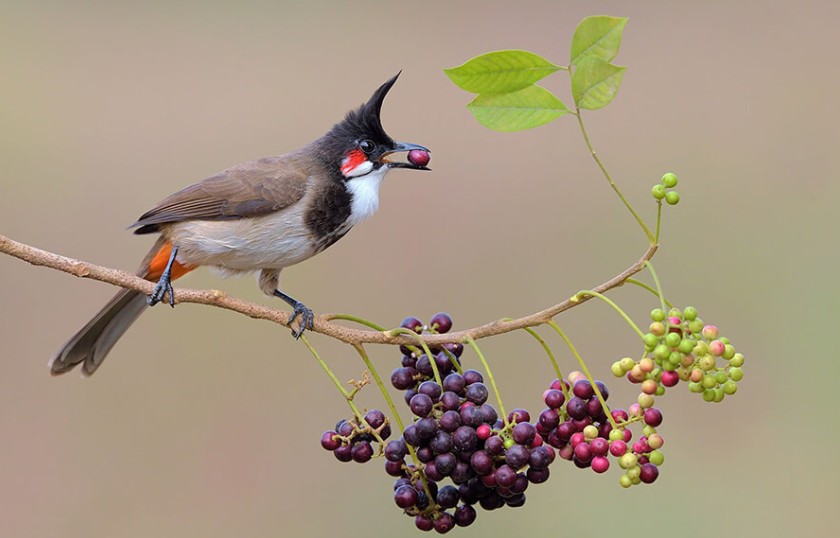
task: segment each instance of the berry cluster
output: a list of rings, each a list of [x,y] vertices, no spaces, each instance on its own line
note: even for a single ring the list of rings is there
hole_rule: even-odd
[[[414,518],[417,528],[445,533],[455,526],[468,526],[476,519],[475,504],[488,511],[506,506],[519,507],[525,503],[525,491],[530,483],[543,483],[549,476],[548,466],[555,459],[555,451],[544,443],[526,410],[516,409],[501,421],[495,408],[487,402],[489,392],[481,374],[474,370],[462,371],[458,362],[463,347],[450,350],[452,357],[440,350],[433,359],[443,379],[439,384],[433,377],[430,359],[424,354],[411,353],[403,357],[402,366],[394,371],[391,377],[392,385],[405,392],[405,399],[414,417],[414,422],[406,428],[402,437],[388,443],[385,449],[386,472],[398,478],[394,485],[394,499],[396,504]],[[446,314],[437,314],[425,328],[437,332],[447,332],[451,327],[451,319]],[[407,318],[402,326],[419,332],[423,327],[417,318]],[[438,485],[448,477],[454,485]]]
[[[668,172],[663,175],[660,183],[653,186],[651,192],[652,196],[657,200],[661,200],[664,198],[669,205],[675,205],[679,203],[680,197],[677,191],[672,190],[678,183],[678,178],[674,173]]]
[[[675,386],[681,381],[686,381],[691,392],[700,393],[706,402],[721,402],[725,396],[735,394],[738,383],[743,377],[744,356],[738,352],[726,337],[720,336],[718,327],[706,324],[698,317],[697,309],[687,306],[683,311],[673,308],[667,313],[659,308],[652,310],[649,331],[643,338],[646,356],[638,361],[626,357],[612,364],[611,371],[617,377],[626,376],[631,382],[642,385],[637,404],[646,409],[653,405],[655,396],[663,395],[667,387]]]
[[[604,405],[610,396],[606,384],[596,380],[594,386],[581,372],[571,372],[566,380],[555,379],[544,393],[543,398],[547,408],[541,412],[537,424],[537,432],[553,447],[557,449],[561,458],[572,461],[578,468],[590,468],[599,475],[610,468],[610,455],[618,459],[618,464],[625,472],[620,479],[620,484],[625,487],[641,483],[651,483],[658,477],[658,466],[663,463],[664,457],[658,449],[665,443],[655,429],[662,421],[661,412],[653,407],[643,412],[637,403],[630,407],[630,413],[622,409],[612,409],[608,418]],[[644,421],[643,437],[631,445],[632,433],[628,426],[639,421]]]
[[[382,444],[391,436],[391,429],[387,418],[383,412],[377,409],[372,409],[366,413],[361,421],[354,417],[350,419],[342,419],[336,425],[335,430],[329,430],[322,433],[321,444],[324,449],[332,451],[337,460],[344,462],[354,461],[360,463],[368,462],[375,454],[382,454]],[[378,450],[374,450],[372,443],[378,443]]]

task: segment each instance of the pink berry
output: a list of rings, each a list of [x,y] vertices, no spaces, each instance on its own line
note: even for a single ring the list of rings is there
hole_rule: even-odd
[[[476,435],[478,439],[483,440],[487,440],[491,435],[492,431],[489,425],[485,424],[482,424],[476,428]]]
[[[418,149],[414,149],[408,152],[407,158],[409,162],[417,166],[425,166],[429,163],[430,159],[430,155],[427,151]]]
[[[675,371],[663,371],[661,375],[661,381],[663,386],[668,387],[672,387],[676,385],[679,381],[679,374]]]
[[[622,440],[615,440],[610,443],[609,449],[611,454],[616,457],[619,457],[625,454],[627,450],[627,444]]]
[[[596,456],[592,459],[591,466],[593,471],[600,474],[605,472],[608,470],[610,463],[607,457],[601,456]]]

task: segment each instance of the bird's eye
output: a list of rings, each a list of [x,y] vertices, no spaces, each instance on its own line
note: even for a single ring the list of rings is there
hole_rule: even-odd
[[[375,149],[375,143],[370,140],[365,139],[359,143],[359,147],[364,153],[369,154]]]

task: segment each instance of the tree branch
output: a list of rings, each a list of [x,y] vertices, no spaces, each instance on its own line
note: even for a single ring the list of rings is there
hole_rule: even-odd
[[[32,264],[65,272],[78,277],[87,278],[150,294],[155,284],[128,272],[104,267],[52,253],[21,243],[0,235],[0,251]],[[590,299],[590,295],[570,298],[538,312],[516,319],[507,321],[499,320],[465,330],[437,335],[421,335],[429,345],[451,342],[463,342],[470,338],[476,340],[546,323],[559,314]],[[219,290],[201,290],[178,288],[175,294],[175,303],[194,303],[214,306],[240,313],[255,319],[262,319],[288,326],[289,311],[279,310],[229,296]],[[391,335],[387,332],[351,328],[333,323],[335,315],[326,314],[315,317],[313,331],[352,345],[365,344],[397,344],[416,345],[416,340],[404,335]],[[646,261],[650,260],[658,249],[658,244],[651,244],[641,258],[618,275],[591,289],[599,293],[604,293],[623,284],[626,280],[642,270]]]

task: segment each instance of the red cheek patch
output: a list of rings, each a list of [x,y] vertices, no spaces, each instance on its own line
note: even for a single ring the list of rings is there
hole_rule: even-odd
[[[354,149],[347,153],[345,158],[340,167],[341,172],[346,176],[350,174],[354,169],[366,161],[368,159],[362,150]]]

